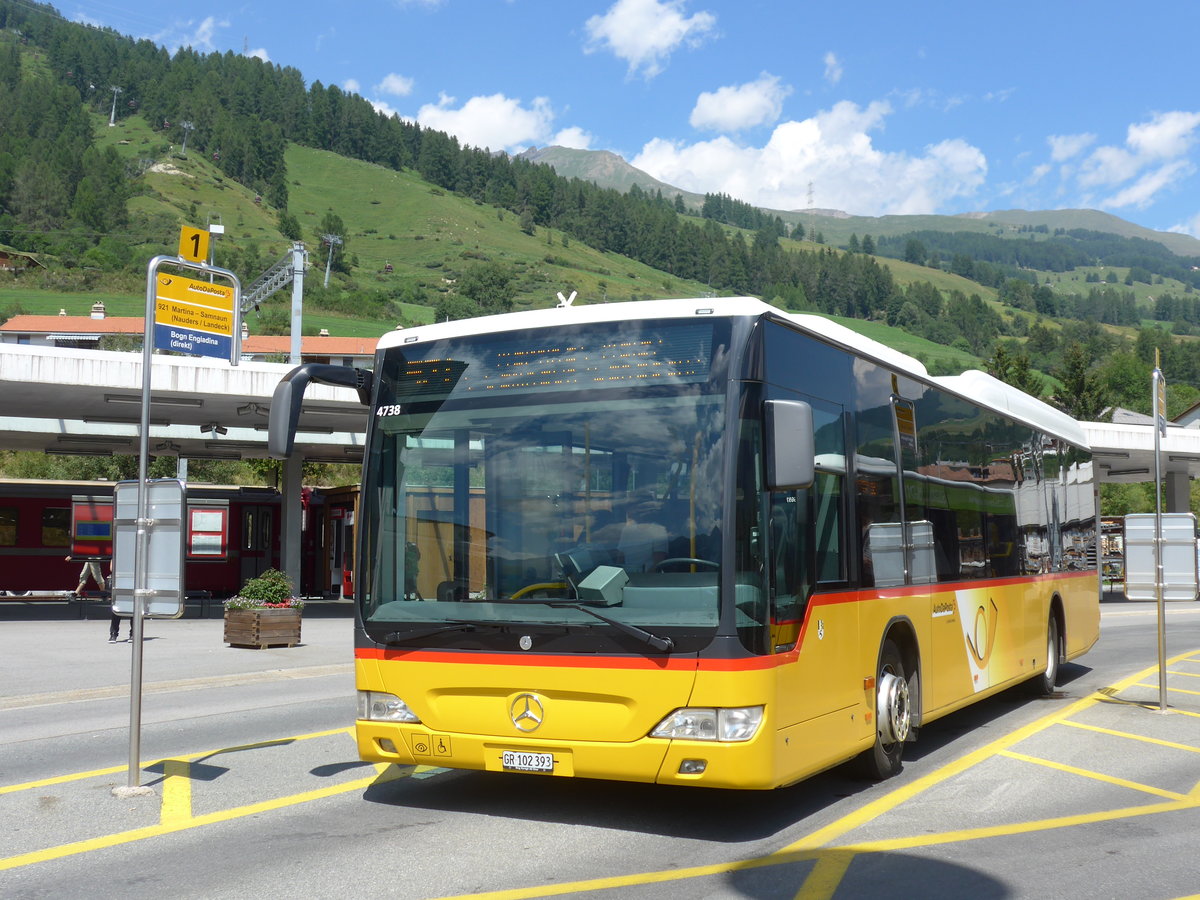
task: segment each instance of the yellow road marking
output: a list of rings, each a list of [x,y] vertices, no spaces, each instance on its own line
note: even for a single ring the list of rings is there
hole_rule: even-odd
[[[1186,799],[1106,811],[1007,824],[933,834],[926,834],[846,845],[836,849],[861,853],[890,852],[997,837],[1005,837],[1076,826],[1200,808],[1200,804],[1194,799]]]
[[[186,823],[192,819],[191,784],[190,762],[172,759],[164,762],[164,776],[160,823],[167,826]]]
[[[1073,721],[1064,721],[1059,724],[1080,729],[1087,730],[1137,741],[1200,754],[1200,747],[1145,736],[1101,727]]]
[[[189,765],[173,758],[163,762],[167,777],[164,787],[163,806],[159,824],[67,844],[0,859],[0,871],[87,852],[284,808],[304,803],[365,789],[380,780],[387,781],[422,773],[436,767],[418,766],[401,775],[387,771],[396,768],[386,763],[372,764],[376,772],[372,776],[341,784],[197,816],[191,815],[190,780],[181,776],[175,767]],[[197,754],[188,754],[187,758],[205,757],[236,750],[285,742],[270,741],[257,744]],[[344,728],[304,736],[304,738],[334,735],[354,730]],[[187,786],[166,788],[169,782],[182,782]]]
[[[590,891],[607,890],[625,887],[634,887],[680,880],[726,874],[816,858],[818,854],[811,852],[789,854],[786,859],[775,855],[734,862],[722,863],[678,869],[601,878],[529,888],[520,888],[462,895],[451,895],[435,900],[521,900]]]
[[[972,767],[1051,725],[1080,711],[1092,703],[1088,697],[1075,702],[1061,710],[1020,728],[1008,735],[962,757],[874,801],[838,820],[789,845],[784,851],[816,848],[827,845],[834,840],[889,811],[930,788]]]
[[[813,868],[795,896],[795,900],[830,900],[843,879],[850,864],[856,854],[852,852],[838,851],[830,851],[821,854]]]
[[[345,732],[353,736],[354,732],[353,727],[335,729],[307,734],[281,740],[274,740],[253,744],[194,753],[154,761],[145,765],[147,769],[162,765],[172,760],[192,761],[225,753],[234,752],[288,742],[300,741],[329,736]],[[76,773],[12,785],[0,787],[0,795],[119,773],[128,771],[128,764]]]
[[[1019,753],[1009,750],[1003,750],[998,755],[1045,767],[1149,794],[1175,800],[1187,800],[1186,795],[1103,774],[1092,770],[1088,770],[1042,758]]]
[[[1181,693],[1191,695],[1200,695],[1200,691],[1195,691],[1171,687],[1168,684],[1167,688],[1168,692]],[[1158,689],[1159,685],[1156,683],[1152,684],[1144,683],[1140,683],[1136,686],[1141,687]]]

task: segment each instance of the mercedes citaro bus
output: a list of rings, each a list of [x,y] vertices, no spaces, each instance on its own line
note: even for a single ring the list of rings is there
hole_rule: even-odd
[[[357,541],[356,620],[357,742],[364,761],[715,787],[763,789],[786,785],[850,759],[877,779],[898,771],[904,746],[925,723],[1021,682],[1049,693],[1062,663],[1087,651],[1098,638],[1097,510],[1093,468],[1083,431],[1073,419],[981,372],[932,378],[921,363],[820,317],[787,313],[748,297],[570,306],[413,327],[390,332],[379,343],[373,372],[315,365],[294,369],[276,390],[270,439],[275,456],[288,453],[305,385],[312,380],[355,386],[370,409]]]

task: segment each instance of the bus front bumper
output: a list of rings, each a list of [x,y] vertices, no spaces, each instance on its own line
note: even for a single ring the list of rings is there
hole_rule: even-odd
[[[361,760],[399,765],[501,772],[526,772],[530,774],[725,788],[762,789],[778,785],[771,758],[771,739],[762,731],[751,741],[729,743],[648,738],[626,743],[539,741],[528,738],[510,738],[458,733],[439,733],[418,725],[356,720],[356,736]]]

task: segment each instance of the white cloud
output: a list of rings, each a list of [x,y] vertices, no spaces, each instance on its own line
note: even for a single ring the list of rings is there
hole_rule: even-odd
[[[1186,157],[1200,140],[1200,112],[1172,111],[1156,114],[1147,121],[1129,124],[1124,144],[1099,146],[1083,157],[1077,166],[1063,166],[1061,172],[1065,183],[1081,189],[1080,200],[1086,204],[1095,204],[1105,208],[1147,208],[1161,194],[1195,173],[1196,165]],[[1075,158],[1095,140],[1094,134],[1049,137],[1053,162],[1062,163]],[[1110,191],[1107,196],[1097,199],[1093,193],[1101,190]]]
[[[830,51],[824,55],[823,61],[825,66],[824,75],[825,80],[832,85],[838,84],[843,76],[844,70],[843,66],[834,52]]]
[[[1136,156],[1123,148],[1111,146],[1102,146],[1093,151],[1081,164],[1078,180],[1082,186],[1089,187],[1115,185],[1135,177],[1143,164]]]
[[[783,101],[792,91],[792,87],[781,84],[779,77],[763,72],[756,81],[736,86],[724,86],[713,92],[701,93],[691,114],[689,122],[694,128],[721,131],[737,131],[778,120],[782,112]]]
[[[1051,148],[1051,158],[1053,162],[1063,162],[1078,155],[1096,140],[1096,134],[1082,133],[1074,135],[1051,135],[1046,139]]]
[[[361,95],[361,85],[356,78],[348,78],[343,82],[342,87],[346,93],[353,93]]]
[[[572,126],[558,131],[550,141],[554,145],[576,149],[591,149],[592,135],[577,126]]]
[[[385,101],[374,99],[368,99],[368,101],[376,112],[381,114],[388,118],[394,116],[411,121],[410,117],[405,116]]]
[[[1036,166],[1033,170],[1030,176],[1025,183],[1028,187],[1038,183],[1052,171],[1052,165],[1048,163]]]
[[[1172,226],[1167,230],[1171,232],[1187,234],[1200,238],[1200,213],[1197,214],[1181,223]]]
[[[1174,182],[1195,172],[1196,168],[1189,160],[1177,159],[1143,174],[1134,182],[1113,195],[1101,201],[1103,206],[1115,208],[1133,207],[1143,209],[1150,205],[1159,192]]]
[[[258,48],[253,50],[246,50],[243,55],[250,58],[257,58],[266,63],[270,62],[268,51],[264,48]]]
[[[174,22],[166,29],[150,37],[149,39],[168,48],[173,53],[181,48],[190,47],[201,52],[215,52],[217,48],[215,40],[218,29],[228,28],[231,23],[227,20],[218,20],[211,15],[198,22],[194,20]]]
[[[1200,123],[1200,112],[1188,112],[1175,111],[1157,114],[1150,122],[1129,125],[1126,144],[1139,156],[1152,159],[1169,159],[1186,153],[1196,141],[1195,133]]]
[[[554,113],[547,98],[538,96],[529,107],[522,106],[520,100],[500,94],[473,97],[458,108],[454,108],[455,99],[443,94],[437,104],[424,104],[417,113],[417,120],[422,126],[452,133],[464,144],[495,150],[510,150],[534,144],[544,144],[551,140]]]
[[[981,150],[959,139],[949,140],[926,147],[920,157],[904,152],[887,152],[874,146],[870,132],[881,129],[892,108],[888,102],[878,100],[862,108],[847,100],[804,120],[779,123],[764,147],[742,146],[724,136],[692,144],[655,139],[645,145],[632,164],[659,179],[685,189],[701,192],[724,192],[752,204],[777,209],[805,208],[810,181],[816,205],[866,215],[930,213],[940,211],[952,200],[973,194],[984,182],[988,164]]]
[[[606,49],[627,63],[630,77],[640,71],[649,79],[661,72],[669,55],[681,45],[698,46],[716,25],[716,15],[701,11],[689,17],[684,13],[684,0],[618,0],[604,14],[590,17],[585,24],[589,39],[584,52]]]
[[[374,89],[376,92],[399,97],[409,96],[414,88],[414,79],[394,73],[388,73]]]

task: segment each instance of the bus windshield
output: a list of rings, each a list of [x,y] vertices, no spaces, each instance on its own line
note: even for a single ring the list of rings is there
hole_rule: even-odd
[[[710,642],[718,621],[723,426],[726,398],[730,322],[716,318],[599,324],[473,336],[391,349],[380,367],[363,501],[364,526],[358,597],[368,637],[382,643],[517,649],[517,640],[564,652],[695,650]]]

